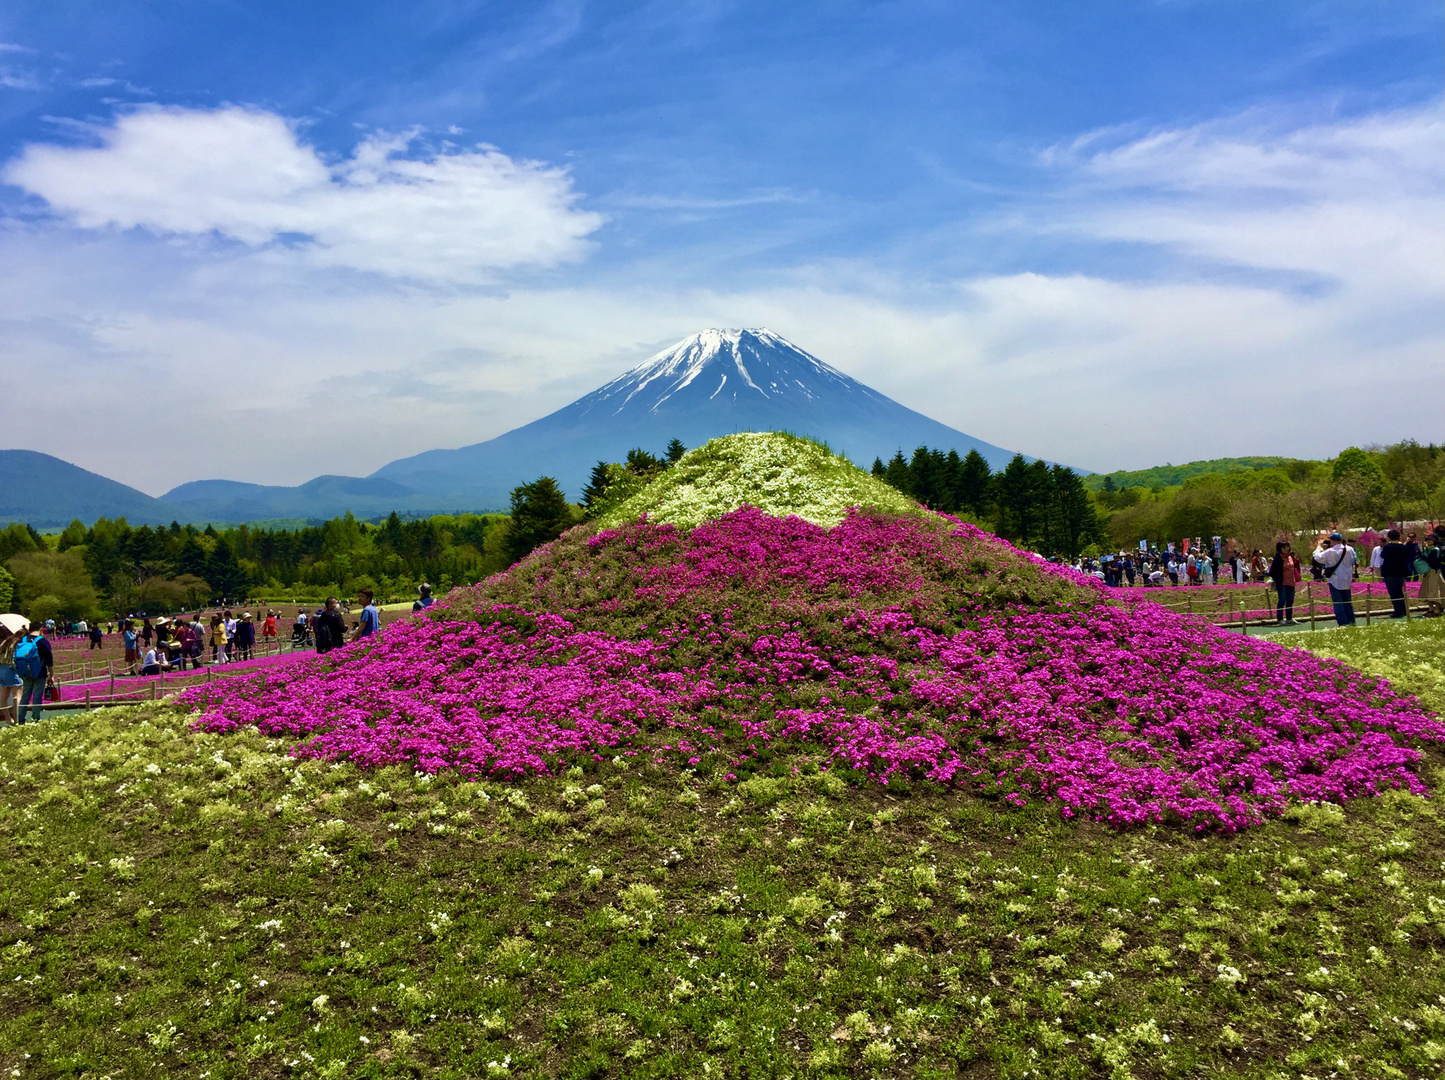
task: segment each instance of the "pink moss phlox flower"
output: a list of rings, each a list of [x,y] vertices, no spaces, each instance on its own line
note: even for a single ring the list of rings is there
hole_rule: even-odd
[[[687,533],[647,521],[548,546],[503,575],[452,593],[429,616],[393,623],[375,640],[183,692],[200,725],[219,732],[250,724],[269,735],[294,739],[297,755],[497,777],[542,773],[601,754],[637,755],[737,776],[781,753],[805,754],[823,767],[874,783],[917,782],[965,788],[1011,806],[1049,798],[1065,817],[1085,816],[1125,827],[1150,822],[1186,823],[1197,830],[1235,831],[1282,812],[1290,800],[1343,800],[1397,787],[1420,793],[1418,743],[1445,741],[1445,725],[1412,699],[1336,662],[1228,632],[1152,603],[1120,602],[1093,579],[1041,561],[959,520],[852,513],[833,529],[745,508]]]

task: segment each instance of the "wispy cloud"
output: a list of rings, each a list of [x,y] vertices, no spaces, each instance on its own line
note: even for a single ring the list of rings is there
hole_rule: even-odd
[[[510,269],[553,266],[583,257],[587,237],[603,223],[600,215],[583,209],[566,171],[540,163],[516,160],[489,145],[421,157],[405,157],[416,136],[374,136],[363,141],[346,160],[328,164],[283,118],[265,111],[235,107],[207,111],[156,107],[132,112],[93,133],[100,145],[80,147],[32,144],[3,170],[3,179],[43,199],[55,213],[84,229],[139,228],[161,234],[220,235],[254,248],[287,240],[296,257],[314,263],[444,284],[483,280]]]
[[[1372,289],[1382,282],[1411,282],[1410,293],[1445,285],[1445,220],[1440,212],[1445,183],[1439,164],[1445,154],[1445,108],[1439,100],[1423,107],[1332,121],[1290,125],[1288,115],[1260,110],[1193,127],[1157,131],[1122,142],[1111,132],[1093,133],[1044,156],[1047,166],[1062,171],[1070,188],[1057,210],[1043,212],[1041,220],[1097,239],[1170,246],[1186,254],[1227,264],[1328,275],[1341,283]]]
[[[606,204],[633,209],[658,210],[686,210],[691,211],[729,209],[779,203],[804,203],[807,197],[791,191],[771,191],[729,198],[713,198],[698,196],[653,194],[649,195],[631,194],[612,195],[603,200]]]

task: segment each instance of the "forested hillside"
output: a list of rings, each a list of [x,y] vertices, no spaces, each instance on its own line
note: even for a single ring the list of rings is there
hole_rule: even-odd
[[[350,514],[310,527],[131,526],[125,518],[74,521],[56,536],[21,523],[0,529],[0,606],[36,617],[77,618],[140,610],[158,612],[206,605],[219,599],[347,596],[366,586],[385,599],[407,600],[424,580],[440,591],[502,570],[582,519],[603,517],[681,460],[686,449],[675,439],[661,454],[635,447],[621,463],[597,462],[579,507],[568,503],[552,478],[543,477],[514,489],[510,515],[448,515],[405,521],[396,513],[377,523],[360,522]],[[1329,461],[1239,458],[1107,475],[1097,485],[1067,468],[1016,457],[996,473],[979,454],[924,448],[873,462],[872,475],[929,508],[959,515],[1025,548],[1064,559],[1190,537],[1230,536],[1251,547],[1269,547],[1278,536],[1330,526],[1361,529],[1394,520],[1435,521],[1445,518],[1445,448],[1406,441],[1385,447],[1351,448]],[[1115,477],[1165,478],[1190,472],[1177,484],[1116,483]],[[1219,465],[1218,471],[1191,471],[1203,465]]]

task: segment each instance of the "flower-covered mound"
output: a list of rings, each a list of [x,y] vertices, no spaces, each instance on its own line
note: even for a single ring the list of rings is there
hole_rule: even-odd
[[[835,525],[851,507],[867,507],[902,513],[918,511],[917,504],[891,486],[871,476],[817,442],[784,433],[743,433],[717,438],[692,451],[641,490],[603,513],[600,524],[610,528],[646,515],[650,521],[691,528],[748,504],[776,516],[794,515],[815,524]]]
[[[1150,604],[1119,605],[1079,574],[1051,567],[968,525],[934,516],[850,512],[833,530],[748,507],[687,533],[669,525],[639,522],[590,536],[578,529],[507,572],[471,589],[455,590],[427,616],[389,626],[380,637],[286,669],[188,691],[182,697],[214,731],[245,724],[299,740],[297,754],[498,776],[552,771],[583,756],[634,754],[737,777],[774,767],[783,754],[874,782],[950,784],[1017,804],[1036,797],[1056,801],[1064,816],[1085,815],[1121,825],[1165,820],[1230,831],[1282,812],[1290,799],[1337,801],[1400,786],[1419,793],[1420,743],[1445,741],[1445,726],[1413,700],[1337,662],[1221,631]]]

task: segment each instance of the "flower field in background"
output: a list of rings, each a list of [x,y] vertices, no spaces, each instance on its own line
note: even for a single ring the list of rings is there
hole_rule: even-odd
[[[935,516],[849,511],[834,529],[745,507],[689,531],[648,520],[566,537],[478,587],[453,591],[427,618],[396,623],[378,640],[271,672],[186,691],[181,699],[212,732],[248,725],[296,740],[298,755],[498,777],[553,772],[589,758],[633,756],[737,780],[766,772],[786,755],[861,781],[959,786],[1017,805],[1044,798],[1065,817],[1086,816],[1121,826],[1163,821],[1229,832],[1283,812],[1290,800],[1339,801],[1398,787],[1421,793],[1419,744],[1445,742],[1445,725],[1414,699],[1337,662],[1226,633],[1153,605],[1110,602],[1092,581],[1041,562],[966,524]]]

